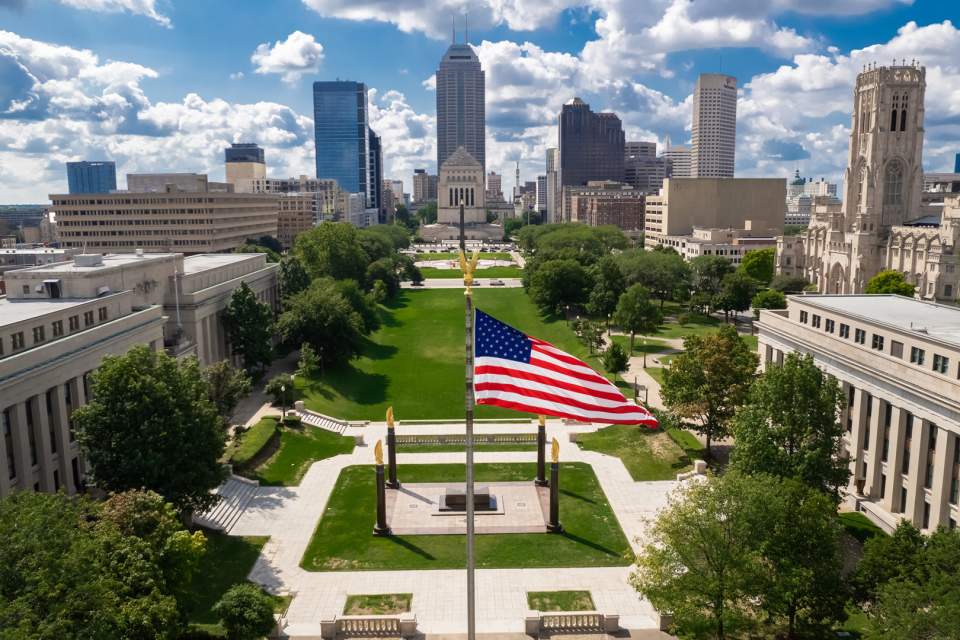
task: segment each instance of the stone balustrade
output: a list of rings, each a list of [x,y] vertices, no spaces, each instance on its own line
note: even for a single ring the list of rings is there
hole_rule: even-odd
[[[338,637],[371,637],[390,636],[408,638],[417,635],[417,623],[415,615],[408,613],[397,615],[343,615],[321,621],[321,637],[325,640],[333,640]]]
[[[606,614],[595,611],[549,612],[529,611],[525,619],[525,633],[536,637],[542,632],[587,633],[612,633],[620,630],[618,614]]]

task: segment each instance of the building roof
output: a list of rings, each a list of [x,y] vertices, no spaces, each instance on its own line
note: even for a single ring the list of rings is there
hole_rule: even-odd
[[[460,146],[443,162],[442,170],[450,166],[475,168],[481,166],[479,162],[468,152],[464,146]]]
[[[799,295],[790,297],[803,303],[860,318],[868,322],[886,325],[902,331],[913,332],[944,342],[956,347],[960,347],[960,307],[956,307],[918,300],[898,295],[862,295]]]
[[[925,216],[904,222],[902,226],[919,227],[939,227],[941,223],[941,214],[934,214]]]
[[[41,317],[67,309],[89,303],[94,299],[89,298],[77,299],[58,299],[54,300],[44,299],[26,299],[16,300],[0,297],[0,327],[9,326],[23,321]]]
[[[142,254],[131,253],[127,254],[109,254],[102,256],[100,264],[89,266],[78,266],[75,259],[65,262],[29,267],[17,271],[44,272],[67,274],[65,273],[91,273],[101,270],[124,266],[130,264],[148,261],[159,261],[172,259],[182,254],[174,253],[146,253]]]
[[[185,257],[183,267],[185,275],[188,275],[246,261],[253,257],[257,257],[266,254],[254,253],[232,253],[226,254],[212,253],[210,254],[198,254]]]

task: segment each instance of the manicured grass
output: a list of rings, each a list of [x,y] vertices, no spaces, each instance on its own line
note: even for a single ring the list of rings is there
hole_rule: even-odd
[[[635,481],[664,480],[673,480],[677,474],[692,469],[692,461],[678,444],[664,431],[629,425],[611,425],[595,432],[578,435],[577,443],[583,449],[602,453],[620,458]]]
[[[266,445],[277,428],[278,416],[268,416],[263,418],[249,429],[238,436],[234,443],[233,449],[230,459],[231,463],[239,466],[247,463]]]
[[[595,606],[589,591],[544,591],[542,592],[527,592],[527,600],[529,609],[542,612],[561,611],[594,611]]]
[[[633,355],[641,355],[645,352],[648,354],[666,351],[673,348],[663,341],[650,338],[646,338],[645,344],[642,337],[636,336],[634,343]],[[611,336],[612,341],[619,344],[629,354],[630,339],[629,335],[622,335],[616,334]]]
[[[413,255],[415,261],[438,260],[459,260],[459,254],[452,252],[436,252],[432,253],[420,253]],[[505,252],[496,252],[490,253],[480,252],[480,259],[512,260],[511,254]],[[470,257],[472,253],[467,256]]]
[[[745,334],[740,334],[741,339],[747,344],[751,351],[756,352],[758,349],[758,336]]]
[[[222,632],[216,615],[212,612],[212,608],[232,586],[246,582],[247,577],[268,538],[264,537],[243,537],[229,536],[221,533],[206,531],[207,545],[205,554],[201,560],[185,598],[185,614],[191,625],[196,625],[215,633]]]
[[[668,427],[665,431],[670,437],[685,453],[690,460],[705,459],[706,453],[704,445],[703,446],[694,434],[682,428]]]
[[[703,335],[715,331],[722,323],[722,321],[712,317],[698,314],[689,314],[688,321],[683,325],[678,324],[675,320],[671,320],[663,324],[655,335],[655,337],[666,338],[683,338],[692,335]]]
[[[839,518],[847,533],[862,543],[866,542],[869,538],[880,535],[887,535],[884,531],[867,518],[864,514],[857,512],[844,512],[839,514]]]
[[[498,267],[478,268],[474,275],[475,278],[518,278],[522,277],[522,268],[513,266],[496,266]],[[425,278],[462,278],[462,272],[458,269],[441,269],[430,267],[420,267],[421,274]]]
[[[393,405],[397,420],[460,418],[464,412],[464,295],[460,289],[406,290],[382,309],[383,327],[369,337],[362,356],[339,368],[328,370],[322,379],[309,379],[298,376],[296,380],[297,390],[308,408],[340,418],[352,420],[383,420],[387,406]],[[603,370],[598,360],[589,356],[565,321],[558,318],[542,318],[522,289],[479,288],[474,291],[475,305],[480,309],[529,334],[550,342],[575,356],[587,359],[596,370]],[[528,415],[495,407],[477,406],[476,418],[519,418]]]
[[[409,612],[411,607],[412,593],[400,593],[398,594],[356,595],[349,595],[343,610],[344,615],[388,615]]]
[[[649,366],[644,370],[662,387],[664,382],[663,375],[663,368],[655,366]]]
[[[447,445],[404,445],[398,446],[398,453],[427,453],[450,452],[465,452],[465,445],[449,444]],[[529,451],[536,451],[537,448],[535,444],[481,444],[474,444],[474,451],[479,452]]]
[[[301,562],[303,568],[312,571],[367,570],[462,569],[465,561],[464,535],[419,535],[378,537],[371,534],[375,521],[375,475],[373,466],[351,466],[343,470]],[[560,463],[560,519],[566,530],[563,534],[512,534],[480,535],[475,539],[476,567],[483,568],[625,566],[633,561],[632,551],[590,466],[582,463]],[[398,476],[401,482],[463,482],[465,465],[399,465]],[[475,480],[481,482],[531,480],[535,477],[535,462],[520,464],[476,464]]]
[[[280,449],[271,458],[251,472],[253,478],[259,480],[262,485],[283,486],[297,486],[312,462],[352,452],[355,445],[353,438],[346,437],[318,428],[304,426],[297,428],[282,428]]]

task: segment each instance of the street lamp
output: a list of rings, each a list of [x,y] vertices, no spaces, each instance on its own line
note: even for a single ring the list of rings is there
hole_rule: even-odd
[[[286,404],[285,400],[286,396],[285,395],[286,389],[285,385],[281,385],[281,409],[282,411],[281,416],[282,420],[286,415],[286,410],[285,408]]]
[[[645,337],[642,337],[641,341],[643,353],[643,364],[644,370],[647,366],[647,362],[646,358],[647,354],[646,348],[645,350],[646,341]]]
[[[612,337],[611,336],[611,330],[610,325],[612,318],[612,313],[607,315],[607,330],[608,338]]]

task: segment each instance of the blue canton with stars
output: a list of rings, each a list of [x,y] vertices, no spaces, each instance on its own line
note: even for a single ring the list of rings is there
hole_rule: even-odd
[[[513,360],[519,362],[530,363],[532,344],[529,338],[522,332],[486,314],[479,310],[475,311],[475,357],[493,357]]]

